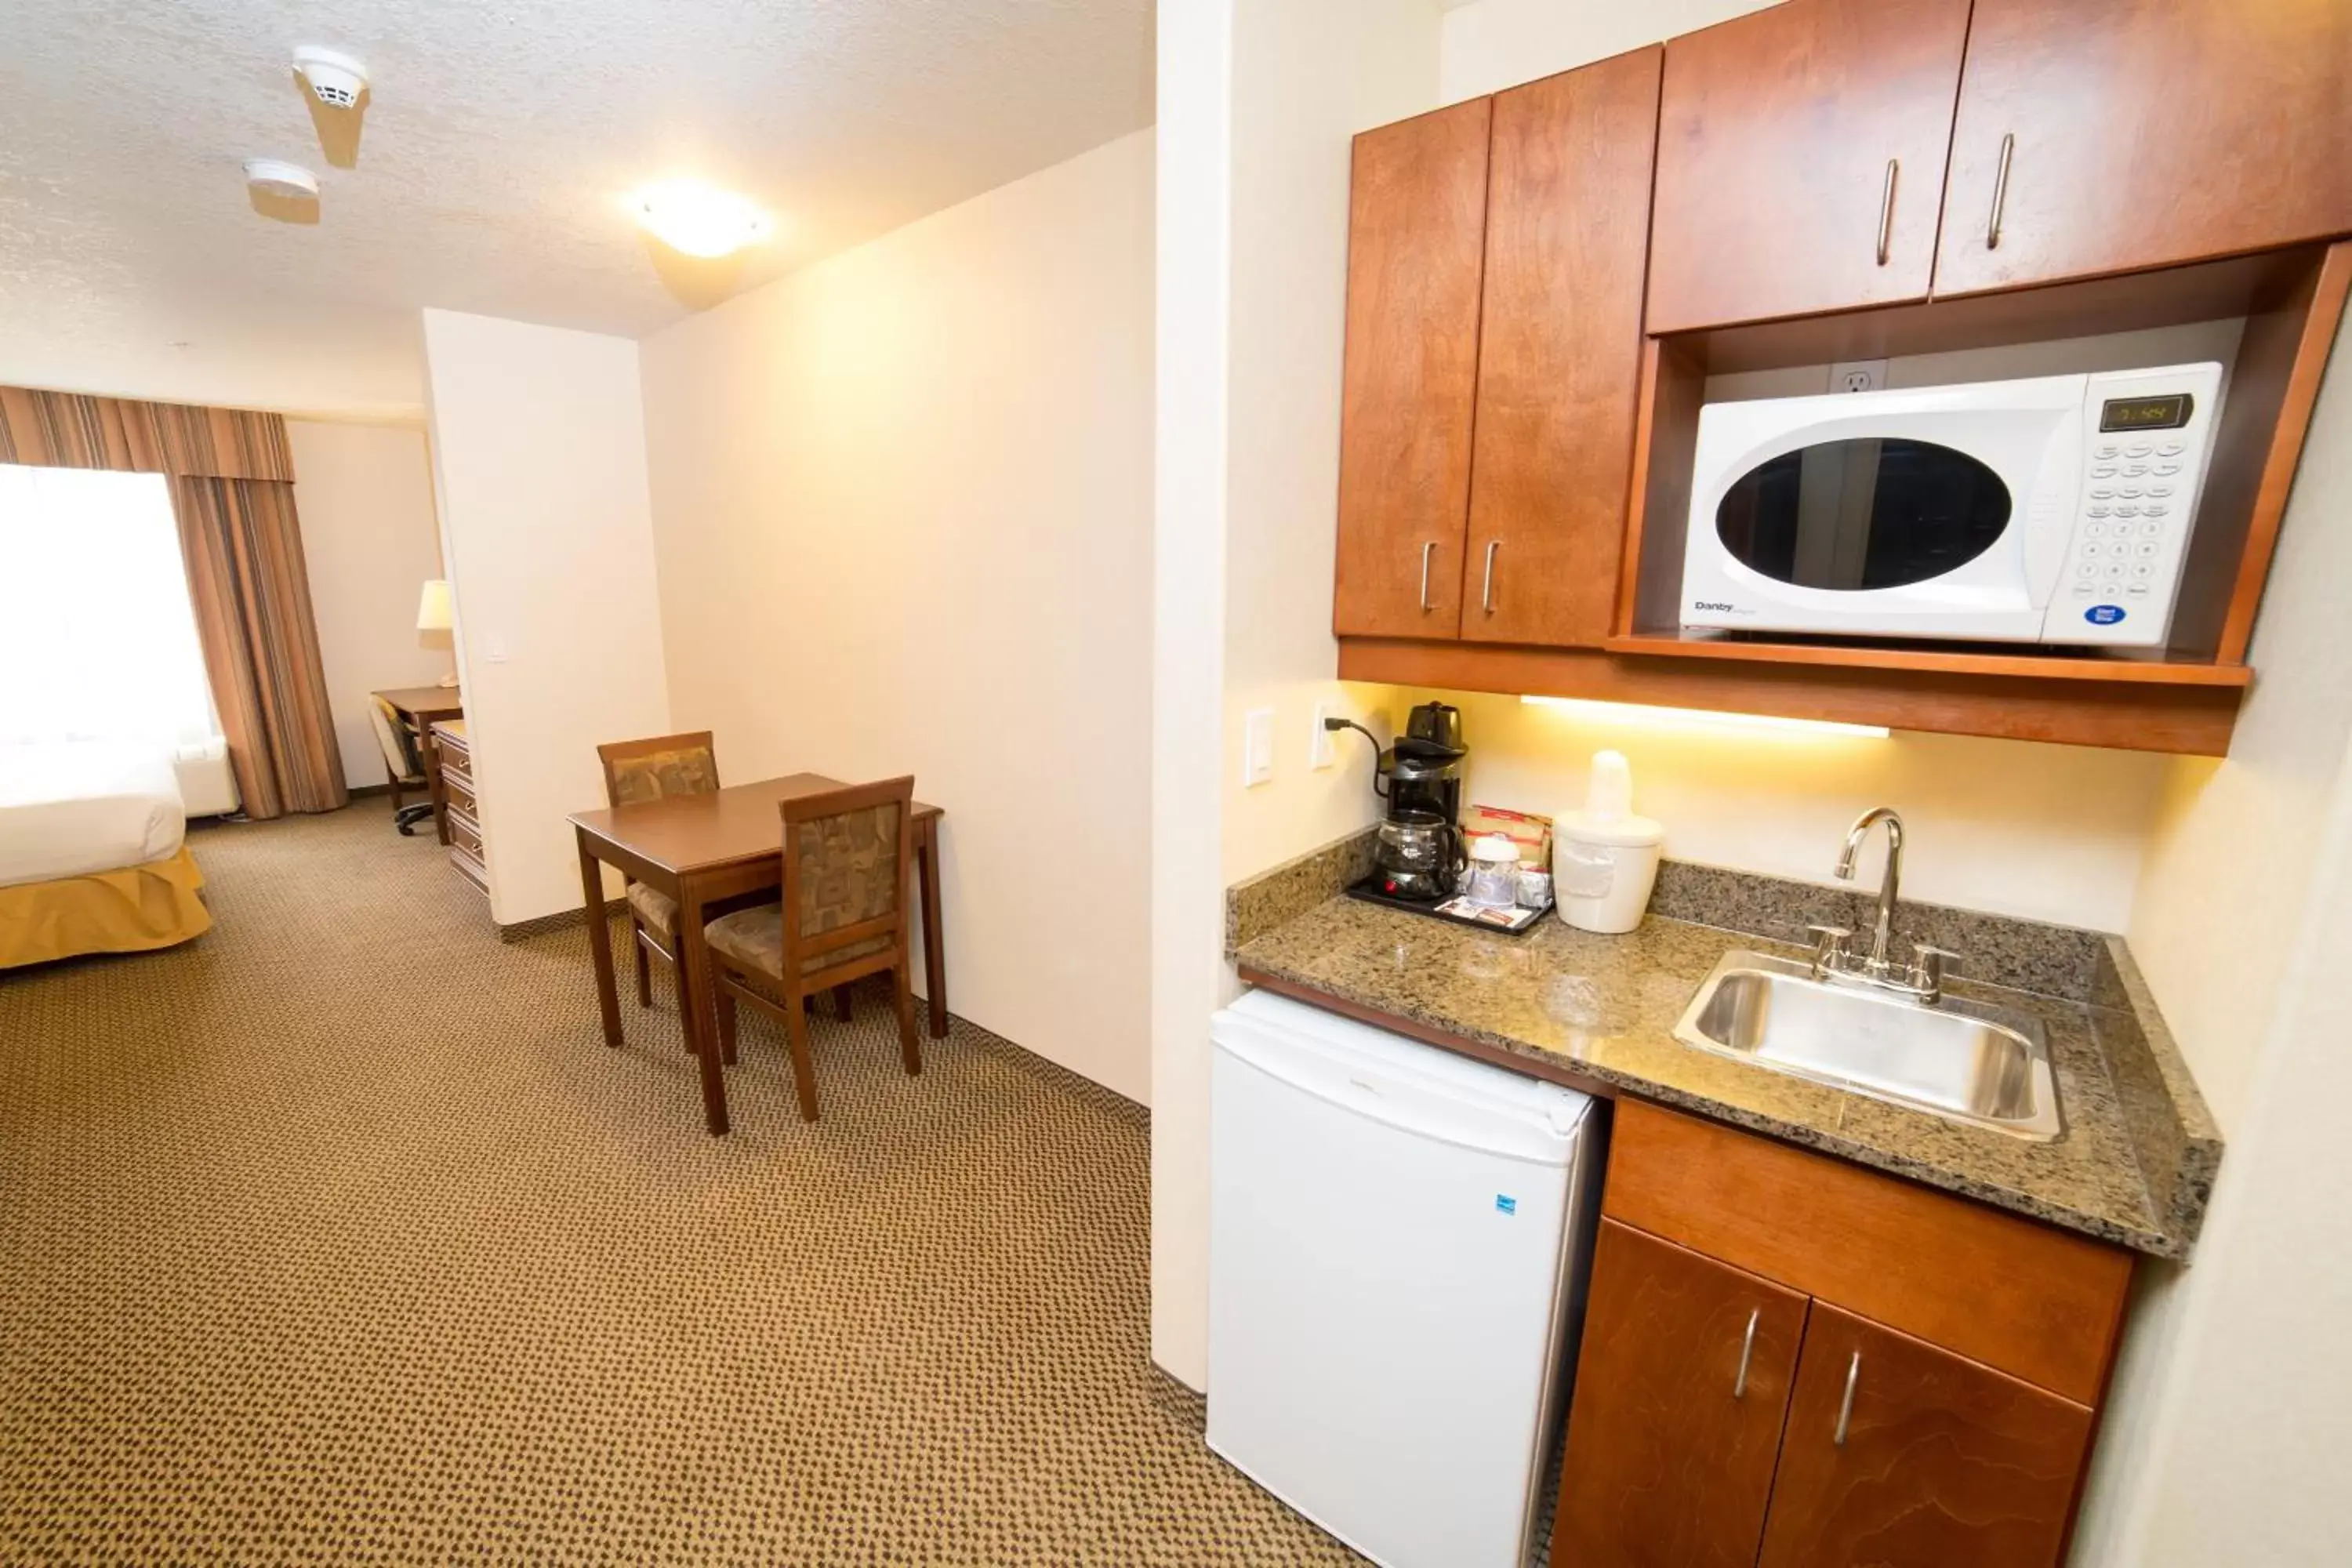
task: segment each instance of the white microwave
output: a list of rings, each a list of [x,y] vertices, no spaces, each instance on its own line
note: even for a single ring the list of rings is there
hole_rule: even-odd
[[[2211,363],[1889,391],[1708,404],[1701,410],[1685,546],[1680,621],[1685,628],[2153,647],[2165,643],[2218,418],[2221,366]]]

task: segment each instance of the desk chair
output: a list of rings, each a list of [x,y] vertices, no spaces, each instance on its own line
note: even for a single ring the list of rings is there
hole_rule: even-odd
[[[388,777],[395,826],[402,836],[413,836],[417,823],[432,816],[435,809],[431,802],[404,805],[404,791],[431,789],[417,739],[396,709],[380,696],[370,695],[370,716],[383,754]]]

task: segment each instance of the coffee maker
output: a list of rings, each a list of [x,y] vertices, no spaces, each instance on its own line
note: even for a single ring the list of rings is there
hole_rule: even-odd
[[[1386,814],[1378,829],[1374,872],[1367,890],[1402,900],[1429,902],[1453,896],[1467,858],[1459,823],[1465,745],[1459,710],[1443,702],[1428,702],[1412,708],[1404,734],[1389,749],[1377,752],[1374,791],[1386,804]],[[1354,728],[1378,747],[1377,738],[1348,720],[1327,720],[1327,729]]]
[[[1391,816],[1402,813],[1433,813],[1446,824],[1458,824],[1465,751],[1460,710],[1446,703],[1432,702],[1414,706],[1409,716],[1406,734],[1380,757],[1374,790],[1388,801]]]

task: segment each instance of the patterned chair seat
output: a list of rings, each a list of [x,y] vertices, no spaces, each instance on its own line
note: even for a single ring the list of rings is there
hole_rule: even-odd
[[[633,881],[626,886],[625,900],[643,923],[666,940],[675,937],[677,906],[676,900],[669,896],[646,884]]]
[[[728,914],[706,925],[705,933],[709,945],[737,963],[782,980],[783,973],[783,938],[781,903],[770,903]],[[812,973],[889,949],[893,942],[886,934],[803,957],[802,973]]]

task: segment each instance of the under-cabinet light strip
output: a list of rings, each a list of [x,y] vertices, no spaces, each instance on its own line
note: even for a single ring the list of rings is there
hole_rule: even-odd
[[[1622,703],[1529,694],[1521,696],[1522,702],[1578,713],[1595,721],[1634,721],[1682,727],[1732,729],[1740,731],[1884,739],[1891,733],[1887,727],[1735,712]]]

